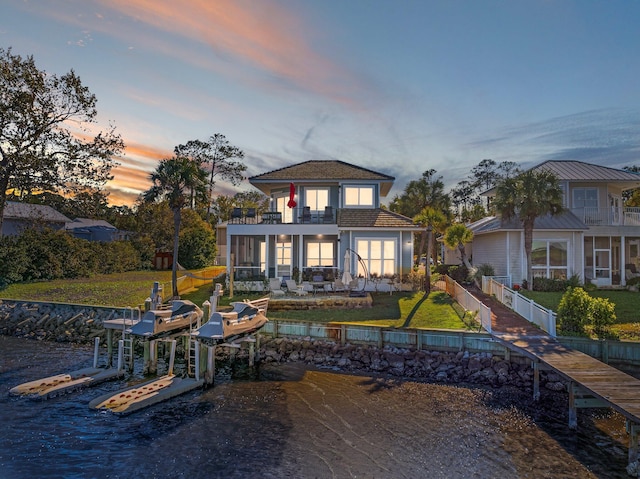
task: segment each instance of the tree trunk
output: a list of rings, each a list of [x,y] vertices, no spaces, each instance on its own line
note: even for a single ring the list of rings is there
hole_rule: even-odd
[[[427,231],[427,251],[425,269],[425,292],[430,294],[431,284],[430,286],[431,278],[431,264],[430,266],[432,243],[431,239],[432,233],[432,228],[428,226]]]
[[[526,220],[523,222],[524,232],[524,244],[526,260],[526,270],[527,290],[533,290],[533,277],[531,261],[532,246],[533,230],[534,220]]]
[[[179,298],[177,283],[178,250],[179,250],[179,234],[181,219],[181,209],[176,207],[173,211],[174,223],[174,240],[173,249],[172,272],[172,293],[174,300]]]

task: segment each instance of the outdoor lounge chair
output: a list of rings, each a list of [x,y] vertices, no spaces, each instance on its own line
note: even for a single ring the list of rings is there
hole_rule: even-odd
[[[281,288],[281,280],[278,278],[270,278],[269,283],[270,291],[270,295],[273,297],[280,296],[284,296],[285,295],[285,291]]]
[[[295,281],[296,280],[286,280],[286,283],[287,289],[291,294],[295,294],[299,296],[303,296],[308,294],[308,292],[307,291],[303,289],[302,285],[297,285]]]

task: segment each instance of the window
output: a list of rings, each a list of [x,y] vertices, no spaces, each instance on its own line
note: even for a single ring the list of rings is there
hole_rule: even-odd
[[[334,266],[334,247],[333,242],[311,241],[306,243],[306,261],[308,267],[321,266],[331,267]]]
[[[396,273],[395,268],[396,260],[395,256],[396,248],[396,240],[356,240],[356,249],[366,266],[368,271],[369,275],[376,275],[380,276],[389,275],[393,275]],[[362,264],[358,263],[358,275],[366,276]]]
[[[573,208],[598,208],[598,192],[597,188],[574,188],[573,193]]]
[[[344,201],[345,207],[363,206],[369,207],[373,207],[374,195],[374,188],[371,186],[361,187],[349,186],[344,188]]]
[[[292,245],[290,241],[278,241],[275,246],[276,250],[276,277],[282,277],[291,274]]]
[[[565,241],[549,240],[533,240],[532,245],[531,262],[534,277],[543,277],[553,279],[567,279],[568,265],[568,243]]]
[[[329,190],[325,188],[326,189],[305,189],[305,206],[309,206],[311,211],[320,211],[324,212],[325,207],[329,205]]]
[[[288,196],[280,196],[275,198],[276,204],[276,210],[282,214],[282,219],[283,223],[293,223],[293,209],[288,207],[287,205],[289,198]]]

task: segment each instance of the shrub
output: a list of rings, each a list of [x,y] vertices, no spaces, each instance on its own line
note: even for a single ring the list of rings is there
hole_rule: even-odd
[[[577,288],[568,288],[561,300],[558,307],[557,316],[558,326],[563,332],[585,334],[585,327],[591,315],[591,297],[583,288]]]
[[[610,335],[609,326],[615,322],[616,316],[614,310],[615,305],[605,298],[596,298],[592,297],[583,289],[579,287],[574,288],[569,287],[561,299],[557,312],[558,324],[559,329],[566,333],[576,333],[584,336],[586,332],[586,327],[592,327],[593,333],[600,337],[606,337]]]
[[[469,282],[470,278],[469,277],[469,272],[468,268],[464,265],[458,266],[449,266],[449,276],[454,280],[459,283],[464,283]]]
[[[482,276],[494,276],[495,272],[493,266],[485,263],[478,266],[475,273],[474,278],[479,281],[483,280],[482,279]]]

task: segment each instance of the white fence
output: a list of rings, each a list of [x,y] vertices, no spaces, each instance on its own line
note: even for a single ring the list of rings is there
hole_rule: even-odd
[[[508,287],[491,277],[482,276],[482,289],[484,293],[495,296],[499,301],[529,321],[537,325],[553,337],[556,337],[556,313],[549,309],[545,308]]]
[[[472,311],[478,313],[481,325],[488,333],[492,333],[491,324],[491,309],[482,303],[454,280],[448,276],[444,277],[446,284],[446,292],[452,297],[467,311]]]

